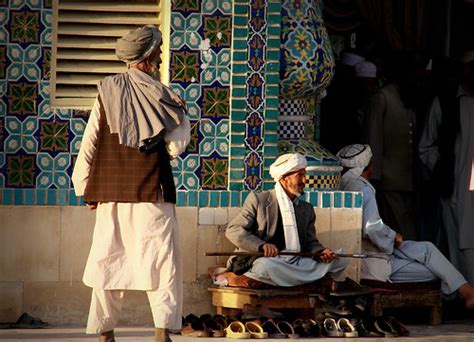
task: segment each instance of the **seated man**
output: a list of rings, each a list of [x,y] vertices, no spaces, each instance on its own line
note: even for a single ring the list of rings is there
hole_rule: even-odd
[[[347,265],[347,261],[336,257],[335,253],[330,249],[323,247],[315,237],[315,214],[312,205],[297,198],[304,193],[307,161],[305,157],[297,153],[291,153],[280,156],[270,167],[270,174],[276,183],[274,190],[249,194],[239,214],[231,220],[226,231],[226,237],[237,247],[236,251],[264,252],[264,257],[236,257],[230,260],[229,269],[234,272],[264,283],[279,286],[295,286],[313,282],[323,277],[329,272],[333,272],[336,276],[343,271]],[[280,251],[295,252],[321,252],[321,256],[317,258],[278,255]]]
[[[439,279],[441,283],[441,290],[443,294],[450,294],[456,291],[463,297],[468,308],[474,308],[474,287],[468,284],[466,280],[431,242],[421,241],[404,241],[402,236],[383,223],[380,217],[375,197],[375,190],[369,182],[372,168],[371,163],[372,153],[369,145],[356,144],[345,147],[339,151],[337,155],[344,169],[341,181],[341,188],[345,191],[357,191],[363,193],[363,252],[374,252],[387,254],[386,260],[372,258],[362,259],[361,278],[396,283],[421,282],[433,281]]]

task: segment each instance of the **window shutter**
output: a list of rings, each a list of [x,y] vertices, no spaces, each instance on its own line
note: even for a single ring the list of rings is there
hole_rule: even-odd
[[[78,0],[55,0],[53,4],[53,39],[51,69],[51,106],[66,108],[91,108],[97,93],[96,85],[102,79],[107,76],[126,71],[126,65],[117,59],[115,53],[115,44],[116,40],[131,30],[141,26],[151,24],[160,27],[162,22],[162,15],[161,0],[130,0],[126,1],[106,0],[94,2]]]

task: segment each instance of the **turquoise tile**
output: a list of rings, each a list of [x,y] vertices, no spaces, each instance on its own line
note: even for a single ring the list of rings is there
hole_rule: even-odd
[[[270,36],[275,36],[280,37],[281,32],[281,28],[278,26],[268,26],[267,29],[267,35]]]
[[[269,168],[268,170],[267,168],[263,170],[262,174],[262,178],[267,179],[272,179],[271,175],[270,177]]]
[[[270,75],[266,75],[266,82],[276,84],[274,83],[279,83],[280,79],[279,75],[277,74],[268,74]]]
[[[234,40],[233,41],[233,48],[236,49],[240,50],[247,49],[247,39],[236,39]]]
[[[57,203],[57,199],[56,197],[57,193],[55,189],[49,189],[47,190],[46,191],[47,198],[46,203],[48,205],[56,205]]]
[[[344,194],[344,208],[352,208],[352,199],[353,194],[348,192],[347,192],[345,193]]]
[[[266,122],[265,125],[265,132],[277,132],[278,130],[279,123],[277,122]]]
[[[246,74],[242,75],[234,75],[236,74],[232,75],[232,84],[235,85],[245,85],[246,83]],[[243,100],[233,100],[233,108],[245,108],[245,101],[243,101],[243,104],[244,105],[240,106],[236,107],[235,101],[241,101]]]
[[[69,205],[75,206],[79,205],[79,199],[75,194],[74,190],[70,190],[69,193]]]
[[[276,24],[280,24],[281,22],[281,16],[279,15],[270,15],[267,19],[268,25]]]
[[[273,15],[280,15],[281,11],[281,3],[279,2],[270,2],[269,4],[268,2],[267,9],[268,13],[273,13]]]
[[[242,157],[246,155],[246,151],[247,152],[245,147],[237,147],[231,146],[231,155],[234,156],[240,156]],[[231,137],[231,141],[233,141],[232,139]]]
[[[241,191],[243,187],[242,182],[242,180],[241,179],[236,182],[231,182],[229,188],[232,191]]]
[[[276,157],[278,154],[279,153],[278,148],[277,146],[264,146],[264,154],[265,158],[274,157]],[[274,160],[275,159],[272,159],[272,163]]]
[[[269,72],[279,72],[279,69],[280,63],[276,61],[271,61],[273,62],[267,62],[266,65],[266,71]]]
[[[277,135],[273,134],[267,134],[269,135],[265,135],[265,142],[267,143],[271,143],[271,142],[275,143],[279,142],[277,141],[279,140]]]
[[[235,16],[234,14],[233,21],[233,25],[234,29],[239,28],[248,27],[248,16],[245,15],[241,16]]]
[[[79,197],[79,204],[80,206],[84,206],[85,205],[83,197],[81,197],[83,196]]]
[[[219,207],[219,191],[210,191],[209,194],[209,206],[212,207]]]
[[[310,203],[315,207],[319,206],[318,205],[318,192],[312,191],[310,193],[309,191],[310,197]]]
[[[231,194],[231,205],[232,207],[236,207],[240,206],[240,192],[236,191],[232,191]]]
[[[67,204],[67,194],[68,190],[62,189],[58,189],[57,192],[57,205],[62,206],[68,205]]]
[[[271,95],[278,96],[279,92],[279,85],[272,85],[268,84],[266,90],[267,96],[273,96]]]
[[[197,192],[195,191],[191,191],[187,193],[188,200],[187,201],[187,205],[193,207],[199,206],[198,205],[197,198]]]
[[[240,132],[244,132],[246,128],[246,127],[245,123],[239,122],[232,122],[230,126],[231,126],[231,132],[236,132],[234,133]]]
[[[24,204],[23,195],[23,189],[14,189],[13,192],[13,201],[14,205],[22,205]]]
[[[208,207],[209,205],[208,191],[199,191],[198,194],[199,207]]]
[[[342,208],[342,194],[339,192],[335,192],[333,195],[334,207],[337,208]]]
[[[233,54],[233,63],[237,62],[246,61],[248,60],[248,53],[243,51],[234,51]]]
[[[247,114],[245,110],[244,111],[241,107],[237,107],[240,109],[235,109],[231,111],[231,120],[236,121],[244,121],[246,118]],[[235,104],[235,102],[239,102],[240,105],[240,100],[235,100],[234,99],[233,104]],[[236,133],[240,131],[238,131],[232,130],[232,132]]]
[[[249,70],[248,64],[244,62],[240,62],[238,63],[233,63],[232,66],[232,72],[244,74],[245,73]],[[244,93],[243,97],[245,95],[245,91]]]
[[[230,161],[230,167],[233,168],[242,168],[244,165],[244,159],[242,158],[231,158]]]
[[[362,193],[359,193],[355,194],[355,201],[354,208],[362,208],[363,200],[363,195]]]
[[[24,204],[27,205],[34,205],[35,203],[35,190],[33,189],[25,189],[24,192]]]
[[[3,192],[3,204],[6,205],[12,205],[13,203],[13,190],[11,189],[4,189]]]
[[[271,158],[266,154],[264,152],[265,157],[263,162],[264,168],[269,168],[271,164],[275,161],[275,158]]]
[[[232,92],[232,96],[235,97],[245,97],[246,95],[246,91],[245,87],[233,87]]]
[[[238,144],[238,145],[242,144],[243,146],[245,138],[245,136],[244,135],[240,135],[234,134],[236,135],[232,135],[232,139],[231,140],[232,144]]]
[[[248,34],[248,28],[238,27],[240,28],[235,28],[233,31],[233,38],[237,39],[238,38],[247,38]]]
[[[243,191],[240,193],[241,199],[241,207],[245,201],[247,197],[250,192],[248,191]]]
[[[275,49],[273,50],[267,50],[267,55],[266,60],[269,61],[279,61],[280,55],[280,50]]]
[[[331,206],[331,194],[329,193],[324,192],[323,194],[322,192],[322,207],[325,208],[330,208]]]
[[[229,205],[229,192],[227,191],[221,191],[220,194],[220,207],[228,207]]]
[[[279,115],[279,110],[275,107],[269,107],[267,104],[267,108],[265,112],[265,119],[268,120],[272,120],[274,121],[278,119]],[[275,123],[278,124],[278,123],[279,122]]]
[[[183,191],[178,191],[177,194],[177,205],[180,206],[186,206],[186,193]]]
[[[45,205],[46,203],[46,190],[37,189],[36,192],[36,205]]]
[[[248,14],[248,4],[247,2],[244,6],[245,1],[241,1],[242,4],[237,3],[235,0],[234,5],[233,15],[244,15]]]
[[[237,170],[233,169],[235,170],[230,170],[230,178],[233,179],[244,179],[244,171],[243,169]]]
[[[274,182],[264,182],[262,188],[263,186],[263,190],[272,190],[274,188],[275,184]]]

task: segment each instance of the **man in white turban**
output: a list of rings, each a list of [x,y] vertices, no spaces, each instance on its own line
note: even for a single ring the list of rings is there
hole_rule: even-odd
[[[99,94],[90,114],[72,177],[76,194],[84,197],[84,201],[90,209],[97,210],[93,241],[82,281],[93,290],[86,333],[91,334],[100,333],[99,342],[114,342],[114,331],[119,319],[126,289],[146,291],[150,304],[156,330],[155,342],[170,342],[168,329],[179,329],[181,325],[182,301],[182,280],[178,230],[175,212],[176,194],[170,161],[184,151],[190,139],[190,125],[183,102],[172,90],[161,83],[157,77],[161,51],[161,33],[155,26],[146,26],[130,32],[117,41],[116,50],[117,57],[128,64],[128,72],[104,78],[98,85]]]
[[[363,238],[362,253],[371,253],[386,254],[386,259],[370,258],[362,259],[361,270],[361,278],[394,283],[427,282],[437,280],[441,281],[441,289],[444,294],[450,294],[456,291],[464,298],[468,308],[474,308],[474,289],[460,273],[431,242],[419,241],[404,241],[402,236],[385,224],[380,217],[375,197],[375,190],[369,181],[372,170],[371,160],[372,153],[369,145],[356,144],[345,147],[338,152],[337,157],[344,168],[341,183],[341,190],[363,192],[363,215],[362,232]]]
[[[226,232],[226,237],[236,246],[238,251],[263,252],[264,257],[238,257],[230,259],[230,270],[267,284],[279,286],[294,286],[312,282],[321,278],[330,272],[336,277],[341,273],[347,265],[347,260],[337,258],[332,250],[321,245],[315,235],[315,213],[312,205],[298,198],[304,192],[307,162],[305,157],[297,153],[291,153],[280,156],[270,167],[270,173],[276,183],[273,190],[249,194],[240,213],[229,222]],[[279,251],[321,253],[320,258],[314,258],[295,256],[280,256]]]

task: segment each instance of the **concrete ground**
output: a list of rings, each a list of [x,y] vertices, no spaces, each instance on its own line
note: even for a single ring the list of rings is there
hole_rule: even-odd
[[[433,327],[425,325],[409,325],[407,326],[411,333],[410,337],[398,337],[395,341],[447,341],[451,342],[464,341],[474,342],[474,320],[463,320],[461,321],[452,321],[437,327]],[[46,329],[24,329],[0,330],[0,341],[22,341],[57,342],[61,341],[82,342],[89,342],[99,340],[95,335],[86,335],[84,327],[51,327]],[[133,341],[136,342],[153,342],[154,329],[149,327],[124,327],[116,329],[116,338],[117,342]],[[171,335],[173,342],[189,342],[193,341],[204,342],[231,342],[236,339],[224,338],[198,338],[184,337],[180,335]],[[347,340],[340,338],[305,338],[304,341],[331,341],[333,342]],[[358,338],[357,341],[373,342],[387,340],[380,338]]]

